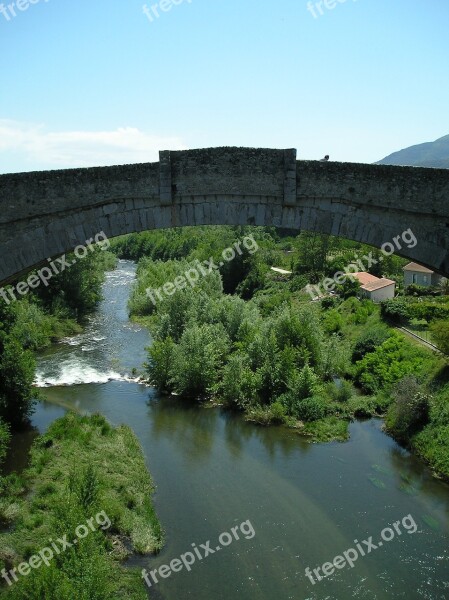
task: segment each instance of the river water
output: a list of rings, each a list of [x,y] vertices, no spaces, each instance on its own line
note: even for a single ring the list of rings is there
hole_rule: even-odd
[[[380,420],[352,423],[348,443],[308,444],[295,432],[276,427],[262,428],[246,423],[240,416],[217,409],[200,409],[178,400],[164,398],[134,380],[133,367],[140,368],[146,357],[145,349],[152,341],[146,330],[128,321],[127,301],[136,270],[132,262],[121,261],[116,271],[108,274],[104,289],[104,299],[83,334],[63,341],[39,357],[38,382],[48,400],[39,404],[32,420],[36,430],[42,432],[69,408],[81,412],[101,412],[114,424],[126,423],[134,430],[142,445],[148,465],[157,486],[156,510],[166,532],[166,545],[158,557],[133,557],[129,563],[152,570],[209,541],[214,552],[191,567],[152,584],[151,598],[208,600],[367,599],[449,599],[449,486],[433,478],[426,467],[382,432]],[[356,561],[353,569],[348,566],[313,584],[305,575],[305,567],[317,568],[359,543],[372,536],[376,546],[382,530],[410,514],[417,525],[417,532],[400,524],[401,534]],[[248,520],[255,530],[217,551],[219,535]],[[33,434],[16,438],[8,468],[19,468],[25,463],[26,449]]]

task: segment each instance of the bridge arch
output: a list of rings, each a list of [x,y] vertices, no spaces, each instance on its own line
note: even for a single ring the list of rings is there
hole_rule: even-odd
[[[0,286],[45,263],[47,259],[67,253],[102,232],[109,238],[129,233],[173,227],[204,225],[259,225],[311,231],[339,236],[379,248],[411,228],[417,240],[416,247],[405,247],[397,253],[449,277],[449,170],[296,160],[296,150],[275,150],[226,147],[200,150],[161,152],[159,163],[0,175]]]

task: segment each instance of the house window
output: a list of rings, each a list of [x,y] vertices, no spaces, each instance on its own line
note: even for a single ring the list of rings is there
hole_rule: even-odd
[[[424,275],[423,278],[424,285],[425,284],[429,283],[428,282],[427,275]]]
[[[417,283],[417,274],[413,274],[412,277],[412,283],[415,284]]]

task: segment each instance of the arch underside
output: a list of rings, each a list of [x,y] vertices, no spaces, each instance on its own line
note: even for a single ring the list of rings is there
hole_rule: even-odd
[[[110,238],[125,234],[150,230],[187,226],[212,225],[246,225],[271,226],[329,234],[381,248],[384,243],[391,242],[407,230],[411,230],[417,239],[416,247],[409,247],[399,240],[403,247],[397,251],[398,255],[424,265],[442,275],[449,276],[449,262],[446,249],[448,242],[448,229],[442,221],[436,223],[433,215],[395,210],[393,214],[384,207],[369,206],[353,199],[349,202],[335,197],[306,198],[298,196],[295,205],[288,205],[278,196],[266,196],[246,194],[206,194],[175,198],[171,203],[161,204],[160,197],[116,199],[89,207],[85,207],[16,222],[13,231],[3,226],[0,232],[2,261],[0,269],[0,286],[17,279],[33,268],[39,267],[49,259],[69,252],[101,232]]]

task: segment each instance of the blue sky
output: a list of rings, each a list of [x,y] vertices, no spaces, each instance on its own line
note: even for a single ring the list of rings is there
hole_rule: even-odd
[[[186,0],[150,20],[143,12],[143,0],[38,0],[12,17],[7,1],[0,17],[0,172],[5,172],[154,161],[158,150],[230,145],[286,148],[297,147],[299,158],[316,159],[328,153],[334,161],[373,162],[398,149],[449,134],[449,35],[449,0],[335,0],[332,10],[313,0],[308,11],[307,0]],[[148,7],[161,3],[149,0]]]

